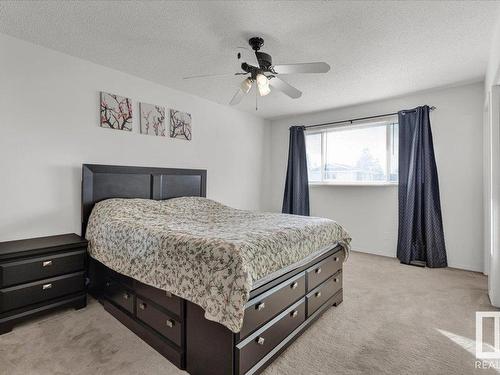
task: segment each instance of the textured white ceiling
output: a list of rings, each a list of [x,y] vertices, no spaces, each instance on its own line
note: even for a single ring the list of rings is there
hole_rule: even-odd
[[[374,100],[456,83],[483,79],[500,2],[381,2],[274,1],[270,2],[240,1],[229,2],[209,1],[175,2],[7,1],[0,3],[0,32],[7,34],[135,75],[224,104],[229,102],[241,78],[225,78],[182,81],[183,76],[210,73],[231,73],[236,71],[234,47],[245,46],[250,36],[262,36],[265,40],[263,51],[272,54],[275,64],[317,61],[327,61],[333,69],[327,74],[285,76],[287,81],[303,91],[303,96],[295,101],[276,91],[259,100],[258,115],[268,118],[320,110]],[[255,97],[250,95],[236,108],[255,113]]]

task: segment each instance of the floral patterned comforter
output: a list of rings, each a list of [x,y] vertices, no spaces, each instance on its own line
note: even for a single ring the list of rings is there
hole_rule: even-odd
[[[191,301],[205,309],[205,318],[221,323],[234,332],[239,332],[243,323],[244,308],[254,283],[263,277],[295,263],[319,250],[338,243],[348,252],[350,240],[348,233],[339,225],[330,219],[270,213],[260,213],[235,209],[205,198],[187,197],[160,201],[141,199],[109,199],[96,204],[91,214],[86,232],[90,255],[113,270]]]

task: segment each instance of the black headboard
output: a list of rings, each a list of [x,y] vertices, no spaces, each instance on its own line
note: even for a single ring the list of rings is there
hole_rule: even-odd
[[[88,220],[94,204],[102,200],[113,198],[140,198],[160,200],[184,196],[195,196],[206,197],[206,180],[207,170],[141,167],[83,164],[82,169],[82,236],[84,236]]]

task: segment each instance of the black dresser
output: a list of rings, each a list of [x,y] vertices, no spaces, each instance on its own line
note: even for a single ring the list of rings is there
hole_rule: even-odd
[[[61,307],[72,307],[79,309],[86,306],[85,278],[87,241],[76,234],[65,234],[24,240],[0,242],[0,334],[9,332],[17,322]]]

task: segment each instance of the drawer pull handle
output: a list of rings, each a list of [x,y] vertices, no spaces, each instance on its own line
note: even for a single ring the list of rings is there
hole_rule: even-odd
[[[167,291],[166,292],[166,296],[170,298],[172,297],[172,293]]]
[[[124,293],[123,296],[124,299],[127,300],[129,299],[130,295],[128,293]]]
[[[291,289],[296,289],[298,286],[298,282],[293,282],[291,285]]]
[[[166,322],[167,327],[172,328],[174,325],[174,321],[170,319],[169,318]]]
[[[44,267],[51,266],[52,264],[52,260],[47,260],[49,261],[43,261],[42,263],[42,267]]]
[[[294,310],[294,311],[290,313],[292,314],[290,314],[292,318],[295,318],[298,314],[298,310]]]
[[[338,283],[339,279],[338,278],[334,278],[334,282],[337,283]]]
[[[319,291],[315,293],[315,297],[319,297],[317,298],[321,297],[322,294],[321,291]]]
[[[316,274],[320,274],[322,270],[321,271],[321,267],[320,267],[316,269],[315,272]]]
[[[256,344],[263,345],[264,345],[265,339],[263,337],[259,336],[256,341],[258,343]]]
[[[334,257],[334,261],[337,262],[339,261],[339,258],[338,257]]]
[[[259,311],[263,310],[265,307],[265,302],[262,302],[256,305],[256,309]]]
[[[146,304],[145,303],[141,303],[140,302],[139,307],[141,310],[145,310],[146,306]]]
[[[42,290],[44,290],[51,289],[52,287],[52,283],[47,283],[49,284],[45,284],[42,286]]]

